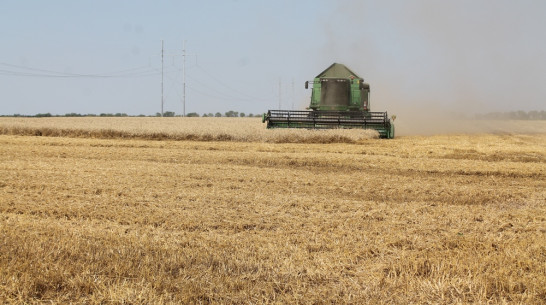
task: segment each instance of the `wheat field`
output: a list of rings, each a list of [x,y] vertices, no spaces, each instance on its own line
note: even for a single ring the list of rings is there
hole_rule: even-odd
[[[0,304],[451,304],[546,304],[546,133],[528,134],[492,133],[399,137],[392,140],[377,140],[373,134],[342,130],[320,133],[299,130],[280,135],[264,129],[255,118],[229,122],[230,127],[209,126],[214,118],[186,121],[196,125],[180,127],[153,119],[101,120],[94,123],[55,118],[46,120],[0,119]]]
[[[366,139],[378,137],[378,133],[373,130],[338,129],[332,130],[289,130],[285,129],[267,130],[260,118],[249,118],[207,117],[203,118],[188,117],[184,118],[176,117],[163,118],[157,117],[148,118],[134,117],[111,118],[105,117],[91,117],[69,118],[0,118],[0,134],[32,135],[49,136],[96,138],[121,138],[157,140],[222,141],[247,142],[294,143],[353,143]]]

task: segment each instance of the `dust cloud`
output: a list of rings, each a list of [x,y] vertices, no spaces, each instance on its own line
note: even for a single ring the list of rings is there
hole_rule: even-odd
[[[476,113],[542,110],[546,109],[546,72],[546,33],[542,29],[546,27],[546,23],[542,17],[546,11],[546,3],[535,1],[456,1],[451,2],[422,0],[418,1],[338,1],[321,24],[324,35],[324,45],[314,58],[316,66],[326,67],[333,62],[344,63],[370,83],[372,90],[372,111],[388,111],[389,115],[396,115],[397,135],[469,132],[508,132],[504,122],[470,120]]]

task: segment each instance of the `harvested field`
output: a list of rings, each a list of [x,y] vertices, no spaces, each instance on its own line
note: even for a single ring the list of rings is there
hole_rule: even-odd
[[[49,137],[15,135],[15,131],[46,128],[42,126],[16,126],[2,119],[0,141],[0,303],[178,304],[183,303],[322,303],[433,304],[492,303],[545,304],[546,296],[546,134],[501,134],[410,136],[387,140],[361,138],[345,143],[318,144],[276,143],[257,141],[184,141],[86,137],[85,134]],[[48,126],[53,130],[87,130],[80,126]],[[118,126],[101,130],[134,129]]]

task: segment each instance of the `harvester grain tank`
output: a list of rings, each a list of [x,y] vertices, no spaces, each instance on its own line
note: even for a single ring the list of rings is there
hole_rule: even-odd
[[[371,112],[370,107],[370,85],[364,82],[364,79],[342,64],[334,63],[312,80],[305,83],[306,90],[312,84],[311,101],[308,110],[270,110],[263,116],[262,121],[267,123],[267,128],[297,128],[318,129],[349,128],[372,129],[377,130],[381,138],[394,138],[394,125],[386,112]]]

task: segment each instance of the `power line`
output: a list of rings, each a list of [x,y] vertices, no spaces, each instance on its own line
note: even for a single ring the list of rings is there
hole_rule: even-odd
[[[228,97],[223,96],[215,95],[208,93],[206,93],[190,86],[187,87],[192,91],[204,96],[218,100],[221,100],[228,101],[233,99]]]
[[[177,74],[173,77],[169,76],[169,73],[164,74],[169,82],[169,86],[167,86],[165,96],[165,100],[168,100],[171,91],[175,93],[175,98],[179,100],[183,99],[182,98],[182,95],[180,91],[181,90],[177,90],[177,86],[179,85],[180,81],[179,74]],[[177,68],[176,72],[181,72]]]
[[[186,51],[186,40],[184,40],[183,45],[182,55],[183,57],[183,117],[187,116],[186,115],[186,56],[193,56],[196,54],[187,54]]]
[[[94,74],[76,73],[64,72],[17,65],[1,62],[0,65],[12,69],[0,69],[0,74],[7,76],[37,77],[52,78],[113,78],[140,77],[157,75],[159,73],[156,68],[154,68],[147,66],[137,67],[111,72]]]
[[[227,94],[216,89],[215,86],[211,86],[211,83],[205,83],[193,78],[193,77],[188,76],[189,79],[194,83],[200,85],[206,89],[207,91],[211,91],[216,93],[218,95],[214,96],[225,100],[234,100],[253,101],[256,99],[250,98],[237,96],[229,94]],[[199,91],[197,89],[193,88],[192,89],[192,90]],[[202,95],[210,96],[212,95],[209,95],[204,94]]]
[[[161,75],[161,115],[164,113],[166,100],[168,99],[169,93],[176,84],[182,82],[182,93],[178,90],[174,90],[178,98],[182,99],[183,107],[183,115],[186,116],[186,87],[197,94],[219,100],[262,101],[270,101],[276,94],[272,92],[271,96],[267,97],[256,97],[234,88],[208,71],[196,62],[195,65],[186,66],[186,56],[196,56],[186,52],[186,47],[185,40],[181,55],[183,58],[182,67],[180,67],[173,62],[171,66],[164,66],[164,56],[180,56],[179,52],[172,54],[167,54],[162,39],[161,60],[161,67],[156,68],[150,65],[140,66],[119,70],[101,73],[62,72],[58,70],[42,69],[42,68],[12,64],[4,62],[0,62],[0,76],[15,77],[52,78],[70,79],[97,78],[111,79],[116,78],[128,78],[143,77]],[[195,68],[202,73],[200,78],[198,73],[193,73],[197,78],[186,75],[186,70]],[[187,86],[187,79],[189,79],[198,86],[202,86],[205,90]],[[281,102],[281,81],[279,78],[279,105]],[[176,73],[176,77],[169,77],[172,73]],[[198,81],[204,77],[207,81]],[[222,91],[221,87],[227,89]],[[170,82],[170,86],[166,84]]]
[[[164,113],[164,42],[165,41],[161,40],[161,117],[163,117]]]
[[[182,112],[182,116],[186,117],[186,56],[193,56],[196,54],[190,54],[186,53],[186,42],[184,39],[183,44],[182,54],[177,53],[173,54],[168,54],[173,57],[173,66],[174,64],[174,56],[183,56],[182,69],[182,101],[183,107]],[[162,108],[161,112],[163,117],[163,105],[164,101],[163,90],[163,79],[164,71],[163,73],[164,61],[164,42],[162,39],[161,60],[162,64],[161,69],[162,80],[161,81],[161,104]]]
[[[244,96],[248,99],[260,101],[267,101],[267,99],[255,97],[243,92],[233,88],[214,76],[213,74],[208,72],[208,71],[198,64],[196,66],[200,69],[217,83],[234,92],[240,94]]]

